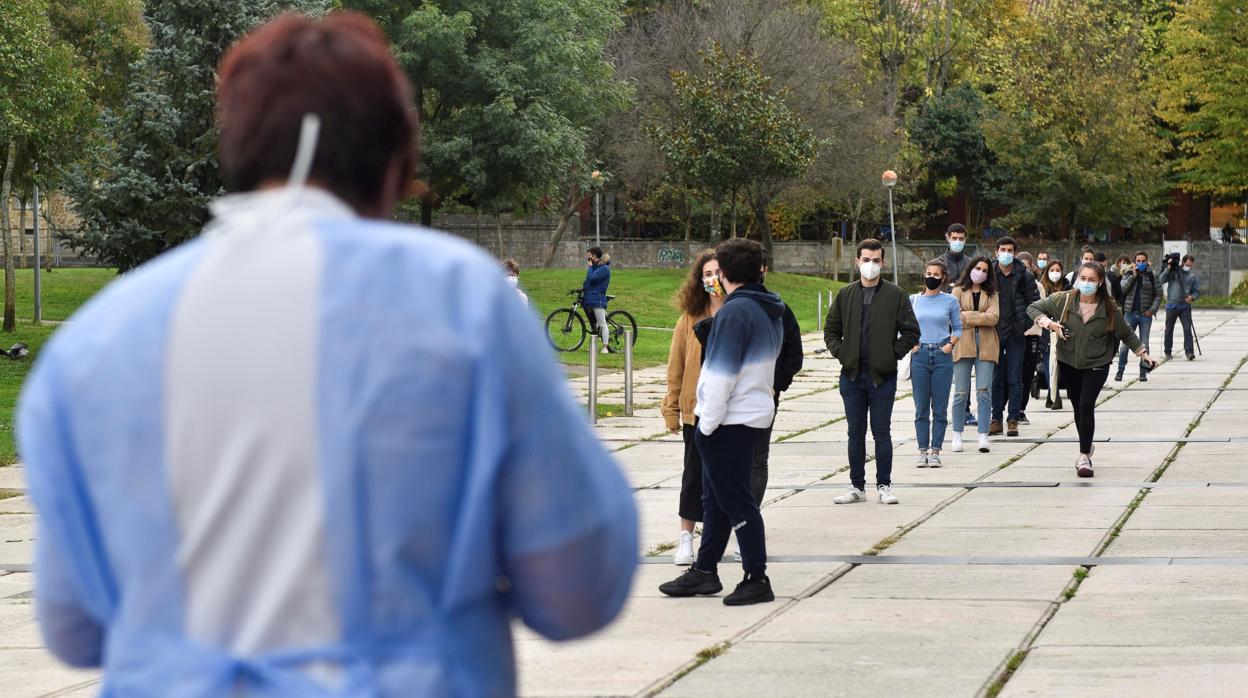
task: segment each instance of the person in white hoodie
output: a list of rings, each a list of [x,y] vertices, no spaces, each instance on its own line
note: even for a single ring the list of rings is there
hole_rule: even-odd
[[[714,320],[706,346],[705,361],[698,381],[695,414],[699,417],[695,441],[703,462],[703,532],[697,562],[683,575],[660,586],[661,593],[677,597],[718,594],[722,589],[717,572],[731,533],[735,531],[746,576],[724,600],[724,605],[747,605],[775,600],[766,571],[766,552],[763,519],[750,485],[756,441],[773,422],[775,412],[774,389],[775,366],[783,341],[783,301],[759,282],[764,259],[762,247],[757,242],[737,238],[722,243],[715,249],[726,300]]]

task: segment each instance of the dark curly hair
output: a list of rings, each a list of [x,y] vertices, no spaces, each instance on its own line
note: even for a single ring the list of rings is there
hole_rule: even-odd
[[[956,283],[963,291],[969,291],[974,284],[970,278],[970,272],[981,262],[987,264],[989,268],[987,277],[981,285],[981,290],[989,295],[995,295],[997,291],[995,280],[995,273],[993,269],[992,260],[982,255],[972,258]]]

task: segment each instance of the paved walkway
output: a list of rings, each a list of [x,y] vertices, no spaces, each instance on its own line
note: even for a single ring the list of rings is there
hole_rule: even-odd
[[[679,438],[665,434],[655,403],[662,397],[664,368],[637,372],[636,416],[605,419],[596,427],[629,473],[641,509],[643,565],[625,613],[610,629],[586,641],[550,644],[517,625],[521,693],[532,696],[986,695],[1238,695],[1248,675],[1248,312],[1201,311],[1194,317],[1205,353],[1197,362],[1168,361],[1146,382],[1111,383],[1098,410],[1097,478],[1089,482],[1074,477],[1075,437],[1069,410],[1049,413],[1034,403],[1021,438],[996,438],[991,454],[946,452],[944,469],[915,469],[911,401],[901,396],[894,417],[896,506],[831,504],[847,480],[845,430],[834,359],[812,354],[821,342],[808,335],[807,366],[783,401],[772,448],[770,490],[764,509],[776,603],[727,609],[718,598],[674,600],[657,593],[657,585],[678,573],[667,550],[679,531],[675,515],[682,450]],[[98,688],[94,674],[61,669],[41,647],[29,601],[30,573],[0,571],[0,679],[6,696],[92,695]],[[34,521],[24,496],[0,501],[0,568],[28,570]],[[0,487],[22,487],[20,467],[0,468]],[[601,391],[623,388],[620,374],[603,376]],[[727,562],[721,570],[730,588],[739,573]],[[605,392],[600,402],[622,402],[622,392]],[[571,379],[572,390],[584,395],[585,378]],[[1160,322],[1152,345],[1160,349]]]

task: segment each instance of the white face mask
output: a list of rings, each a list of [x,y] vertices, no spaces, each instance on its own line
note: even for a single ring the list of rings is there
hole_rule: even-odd
[[[1062,277],[1062,273],[1058,270],[1054,270],[1049,272],[1048,276],[1050,280],[1054,282],[1058,282]]]
[[[1183,266],[1183,270],[1190,273],[1192,270],[1192,266]]]
[[[881,265],[871,261],[860,264],[860,272],[862,277],[867,280],[873,280],[878,277],[881,271]]]

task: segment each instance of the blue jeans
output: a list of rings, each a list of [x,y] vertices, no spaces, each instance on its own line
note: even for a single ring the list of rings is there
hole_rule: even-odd
[[[842,372],[839,383],[839,389],[845,408],[849,439],[848,450],[851,484],[860,490],[865,488],[866,433],[869,415],[870,425],[875,444],[876,485],[891,485],[891,476],[893,449],[890,424],[896,394],[897,376],[894,372],[877,387],[869,374],[863,373],[855,377]]]
[[[911,377],[913,398],[915,403],[915,427],[919,450],[936,449],[941,449],[948,422],[948,403],[953,371],[952,356],[931,345],[922,345],[911,356]]]
[[[1192,321],[1192,309],[1190,305],[1167,309],[1167,313],[1164,340],[1164,352],[1168,355],[1172,353],[1174,326],[1176,321],[1181,321],[1184,333],[1184,350],[1186,355],[1195,355],[1194,340],[1194,331]]]
[[[1136,332],[1143,344],[1147,347],[1153,318],[1138,312],[1131,312],[1124,315],[1128,328]],[[1124,342],[1120,351],[1118,363],[1118,373],[1123,372],[1127,361],[1129,349]]]
[[[953,432],[961,434],[965,425],[966,408],[968,404],[972,368],[975,372],[977,407],[977,433],[988,434],[991,409],[991,393],[995,363],[989,360],[968,358],[953,363],[954,382],[953,419]]]
[[[1003,415],[1006,411],[1008,386],[1008,421],[1019,421],[1021,411],[1023,390],[1022,375],[1022,367],[1025,351],[1025,336],[1015,331],[1008,336],[1000,336],[1000,353],[993,379],[992,414],[994,420],[1001,421]]]

